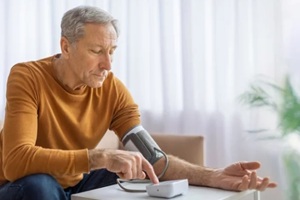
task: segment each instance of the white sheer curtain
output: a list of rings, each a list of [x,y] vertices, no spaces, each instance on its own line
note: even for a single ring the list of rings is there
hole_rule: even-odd
[[[112,13],[121,22],[121,35],[119,39],[119,45],[113,65],[113,70],[129,88],[140,107],[142,115],[143,125],[150,131],[183,134],[199,134],[204,135],[206,144],[206,164],[213,167],[220,167],[233,161],[254,158],[259,149],[249,148],[252,144],[247,140],[245,129],[267,124],[271,121],[264,119],[257,115],[245,114],[245,110],[239,105],[237,98],[248,86],[256,75],[262,74],[279,81],[287,71],[284,56],[286,52],[286,40],[288,36],[290,11],[297,0],[140,0],[12,0],[8,1],[0,1],[0,25],[1,29],[0,40],[0,84],[0,118],[4,117],[6,79],[12,65],[18,62],[36,59],[54,54],[59,52],[60,24],[61,17],[66,10],[78,5],[93,5],[98,6]],[[282,198],[267,191],[266,195],[273,195],[271,199]],[[274,176],[266,170],[267,175]]]

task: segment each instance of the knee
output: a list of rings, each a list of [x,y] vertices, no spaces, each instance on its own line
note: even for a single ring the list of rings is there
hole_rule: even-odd
[[[56,180],[56,179],[51,176],[47,174],[33,174],[35,175],[30,175],[22,178],[15,182],[16,184],[20,184],[22,188],[23,197],[27,197],[24,199],[64,199],[60,197],[65,196],[63,188],[60,185]]]
[[[35,175],[31,175],[24,177],[25,180],[22,185],[23,185],[23,189],[29,189],[33,191],[40,192],[45,190],[46,191],[53,189],[53,187],[57,187],[59,185],[57,181],[51,176],[47,174],[33,174]]]

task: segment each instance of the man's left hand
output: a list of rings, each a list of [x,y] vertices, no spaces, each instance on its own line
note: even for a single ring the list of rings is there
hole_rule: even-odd
[[[239,191],[243,191],[249,189],[255,189],[260,191],[264,191],[267,188],[274,188],[278,185],[274,182],[270,182],[269,178],[265,177],[264,178],[257,176],[256,171],[260,166],[260,162],[238,162],[233,164],[232,164],[227,167],[223,169],[218,169],[213,173],[211,182],[211,186],[228,190]]]

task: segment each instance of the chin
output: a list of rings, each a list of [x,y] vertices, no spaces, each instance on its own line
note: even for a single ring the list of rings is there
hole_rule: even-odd
[[[102,87],[102,86],[104,82],[105,81],[99,81],[99,82],[92,84],[88,85],[92,88],[98,88]]]
[[[91,85],[87,85],[92,88],[98,88],[102,87],[103,84],[101,83],[97,84],[93,84]]]
[[[97,88],[102,87],[102,84],[103,86],[105,79],[106,81],[106,77],[103,77],[99,78],[91,79],[85,82],[88,84],[85,84],[92,88]]]

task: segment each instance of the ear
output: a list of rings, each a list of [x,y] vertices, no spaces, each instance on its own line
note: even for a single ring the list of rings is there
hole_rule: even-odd
[[[63,36],[62,35],[60,42],[61,52],[64,57],[68,59],[69,57],[71,45],[67,38]]]

